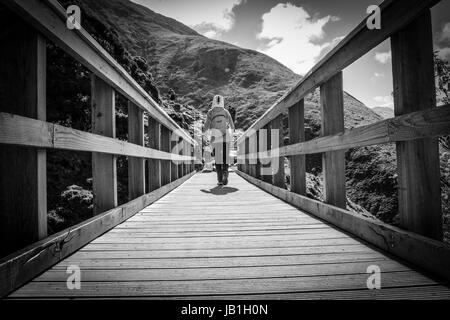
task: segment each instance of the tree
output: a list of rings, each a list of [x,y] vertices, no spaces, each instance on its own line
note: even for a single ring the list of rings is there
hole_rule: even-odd
[[[450,66],[448,62],[442,59],[438,56],[438,51],[434,51],[435,64],[435,68],[436,90],[436,95],[438,104],[442,104],[445,105],[450,104]],[[450,151],[450,136],[446,135],[448,136],[441,137],[440,140],[441,145],[446,149]]]

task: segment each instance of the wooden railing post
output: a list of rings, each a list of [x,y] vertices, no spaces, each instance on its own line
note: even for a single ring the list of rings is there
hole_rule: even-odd
[[[257,151],[256,141],[257,142],[256,132],[249,137],[249,153],[250,157],[249,159],[250,175],[254,177],[256,177],[256,168],[257,158],[255,155],[255,154]]]
[[[273,178],[273,182],[275,186],[282,188],[286,188],[285,183],[284,159],[285,157],[278,157],[278,165],[272,159],[272,168],[275,173]],[[283,136],[283,127],[282,114],[278,115],[272,122],[272,130],[278,130],[278,144],[279,143],[278,147],[282,147],[284,145]],[[272,139],[276,139],[277,137],[275,134]]]
[[[161,163],[161,182],[162,186],[169,184],[171,181],[171,160],[162,160]],[[167,152],[171,152],[171,133],[169,129],[164,126],[161,125],[161,150]]]
[[[255,177],[260,180],[261,178],[261,163],[260,158],[258,154],[260,151],[260,130],[257,130],[256,135],[256,150],[257,154],[256,161],[256,175]]]
[[[397,142],[396,147],[397,151],[398,183],[399,212],[401,227],[438,240],[442,240],[442,221],[440,191],[440,177],[438,140],[434,137],[409,141]],[[433,42],[430,10],[426,10],[421,16],[391,38],[394,89],[395,115],[397,116],[419,110],[432,108],[436,107],[433,53]]]
[[[145,192],[145,160],[142,158],[129,157],[128,162],[128,179],[129,199],[132,200],[144,194]],[[128,102],[128,138],[129,142],[144,146],[144,111],[141,109],[131,102]]]
[[[249,144],[249,139],[247,136],[245,139],[245,172],[248,174],[250,174],[250,161],[249,157],[250,151]]]
[[[0,256],[4,256],[41,239],[47,236],[47,221],[46,150],[38,149],[6,145],[0,145]],[[22,22],[18,22],[9,30],[4,30],[0,52],[0,111],[12,113],[40,120],[46,120],[46,41],[42,36]]]
[[[185,163],[186,170],[186,174],[188,174],[192,172],[193,160],[187,160]],[[189,142],[185,142],[185,146],[186,146],[184,155],[185,154],[187,156],[191,156],[192,158],[192,153],[193,153],[191,149],[191,145]]]
[[[94,201],[94,214],[98,214],[104,212],[117,206],[117,179],[116,156],[108,154],[98,153],[92,153],[92,160],[93,187]],[[91,83],[92,122],[92,131],[97,134],[115,138],[116,133],[115,118],[115,92],[111,87],[101,79],[92,74]]]
[[[174,135],[176,134],[173,132],[171,133],[172,137],[170,141],[170,152],[172,152],[174,154],[178,154],[178,141],[179,137]],[[179,169],[177,164],[176,161],[171,161],[171,181],[176,181],[178,178]]]
[[[292,192],[302,195],[306,195],[306,166],[305,155],[290,156],[290,187]],[[289,124],[290,144],[294,144],[296,143],[305,141],[304,120],[304,100],[302,99],[296,104],[289,108]]]
[[[272,147],[271,144],[271,123],[268,123],[268,124],[264,126],[264,128],[266,131],[266,149],[268,155]],[[267,174],[269,170],[270,167],[271,169],[271,160],[270,163],[262,165],[265,168],[266,174],[264,175],[262,180],[265,182],[272,184],[273,182],[273,175],[271,174]],[[265,163],[267,163],[268,159],[265,159]]]
[[[148,159],[147,162],[148,169],[147,170],[148,174],[147,181],[148,188],[147,192],[151,192],[161,187],[162,186],[161,179],[161,160],[155,159]],[[153,117],[148,117],[148,129],[149,147],[157,150],[161,150],[161,126]]]
[[[332,135],[344,131],[343,84],[342,72],[339,72],[320,87],[321,114],[322,118],[322,136]],[[342,208],[346,208],[346,192],[345,169],[345,152],[341,150],[337,151],[325,152],[322,157],[323,172],[324,178],[324,202]]]
[[[185,145],[184,141],[180,136],[178,144],[178,153],[179,155],[183,155],[184,153]],[[184,176],[184,161],[180,161],[178,165],[178,178],[180,178]]]
[[[241,157],[240,162],[240,171],[245,172],[245,141],[240,142],[239,151]]]

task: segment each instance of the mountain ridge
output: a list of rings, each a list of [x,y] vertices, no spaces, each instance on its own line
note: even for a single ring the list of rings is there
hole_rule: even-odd
[[[155,82],[163,97],[173,90],[179,103],[189,105],[203,112],[207,110],[214,95],[220,94],[226,97],[226,104],[237,108],[236,122],[238,127],[246,129],[288,90],[298,83],[301,77],[274,59],[255,50],[244,48],[218,40],[208,38],[172,18],[166,17],[143,6],[127,0],[99,0],[95,1],[83,0],[74,0],[84,11],[98,19],[114,32],[127,50],[131,53],[145,58]],[[344,93],[346,112],[346,127],[353,127],[359,121],[353,118],[354,111],[347,111],[349,105],[357,106],[365,119],[379,120],[378,115],[359,101],[348,94]],[[319,103],[314,93],[305,99],[312,103]]]

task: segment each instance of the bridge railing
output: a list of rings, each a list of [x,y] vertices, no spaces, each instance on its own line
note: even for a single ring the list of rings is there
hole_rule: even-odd
[[[365,19],[311,70],[305,77],[262,115],[239,139],[239,174],[271,193],[383,249],[449,280],[450,276],[450,246],[442,241],[443,234],[442,225],[438,137],[450,134],[450,106],[436,107],[436,100],[430,8],[440,1],[430,0],[388,0],[380,4],[382,29],[368,30]],[[400,229],[346,210],[345,151],[349,148],[396,142]],[[344,129],[344,112],[342,70],[390,37],[391,42],[394,91],[395,117],[377,123],[348,130]],[[306,197],[305,154],[322,153],[322,162],[324,181],[324,202],[316,201]],[[304,97],[319,86],[320,93],[322,137],[305,142],[304,121]],[[289,120],[290,145],[283,146],[282,132],[282,115],[287,112]],[[282,157],[290,157],[291,186],[290,191],[286,190]],[[271,166],[278,162],[278,169],[262,175],[266,159],[272,159]],[[274,139],[279,139],[278,149],[270,150]],[[258,149],[267,142],[267,151]]]
[[[193,147],[196,143],[187,132],[181,129],[139,85],[84,29],[70,31],[66,26],[66,12],[55,0],[4,0],[0,9],[0,17],[12,23],[2,27],[0,57],[0,249],[0,293],[0,297],[5,295],[123,221],[172,190],[194,173]],[[47,238],[47,194],[46,149],[56,149],[92,152],[92,163],[94,206],[94,216],[90,219]],[[91,71],[92,133],[85,132],[46,122],[46,41],[53,42]],[[116,140],[115,125],[115,92],[122,94],[128,101],[128,142]],[[130,202],[118,207],[117,199],[117,175],[116,162],[117,156],[128,156],[128,187]],[[148,132],[150,147],[144,147],[144,112],[148,113]]]

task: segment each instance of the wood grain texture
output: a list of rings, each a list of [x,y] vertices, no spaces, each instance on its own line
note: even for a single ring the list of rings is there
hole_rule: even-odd
[[[250,160],[249,153],[250,147],[249,138],[246,138],[244,142],[244,154],[245,158],[244,171],[248,174],[250,174]]]
[[[400,142],[396,143],[397,158],[399,215],[401,227],[438,240],[443,238],[440,190],[440,172],[438,138],[427,138],[412,141]],[[391,38],[394,91],[394,108],[395,116],[424,109],[434,108],[436,104],[433,51],[433,40],[430,10],[426,10],[423,14]]]
[[[129,199],[134,199],[141,196],[145,193],[145,160],[141,158],[129,157],[128,160],[128,183]],[[128,138],[129,142],[142,146],[144,146],[144,112],[131,102],[128,102]]]
[[[186,140],[195,144],[195,141],[182,129],[175,122],[154,100],[124,69],[118,62],[114,60],[111,56],[87,31],[82,28],[79,30],[69,30],[66,26],[66,10],[55,0],[42,1],[36,0],[9,0],[1,2],[6,6],[17,13],[29,23],[66,52],[86,67],[97,76],[106,82],[118,92],[119,92],[164,125],[173,130],[178,130]]]
[[[113,155],[101,153],[92,153],[93,192],[94,198],[93,202],[94,210],[94,214],[98,214],[116,207],[118,203],[117,194],[117,157]],[[112,138],[116,137],[115,100],[115,92],[107,83],[93,75],[91,76],[91,94],[92,132],[101,135]]]
[[[103,213],[44,239],[12,254],[0,260],[0,297],[3,297],[33,278],[40,273],[71,254],[110,229],[120,224],[147,206],[156,201],[188,180],[194,174],[191,174],[125,204]]]
[[[322,136],[326,136],[343,132],[344,130],[344,113],[343,90],[343,77],[342,72],[340,72],[331,78],[320,87],[320,98],[322,126],[321,125]],[[345,152],[341,150],[337,151],[332,151],[323,153],[322,158],[323,182],[323,193],[325,202],[341,208],[346,208]]]
[[[171,160],[165,160],[161,161],[161,185],[167,185],[171,180]],[[171,149],[171,145],[170,138],[171,134],[170,130],[163,126],[161,126],[161,150],[165,152],[169,153]]]
[[[330,223],[388,252],[441,277],[448,280],[450,279],[450,271],[448,267],[450,264],[450,245],[442,242],[391,226],[380,221],[362,216],[358,214],[305,197],[274,186],[255,179],[241,172],[237,172],[247,180],[275,196],[313,215]]]
[[[270,151],[272,146],[271,137],[271,125],[270,123],[265,126],[261,132],[261,135],[265,138],[263,138],[262,142],[264,146],[264,151],[267,156],[270,156]],[[273,176],[271,170],[271,163],[270,158],[261,158],[263,159],[262,170],[262,180],[268,183],[273,183]]]
[[[116,139],[69,128],[54,124],[8,113],[0,113],[0,143],[19,146],[50,148],[55,149],[79,151],[92,152],[150,159],[171,160],[169,159],[184,160],[192,160],[192,156],[182,156],[161,151],[157,149],[148,148],[124,141]]]
[[[2,39],[2,45],[0,51],[0,112],[14,113],[24,117],[34,118],[32,127],[28,128],[27,134],[16,136],[9,131],[12,124],[7,124],[14,116],[1,117],[6,124],[0,126],[0,132],[10,138],[6,139],[13,142],[23,139],[40,147],[46,146],[51,135],[47,127],[38,121],[45,121],[46,115],[46,41],[40,34],[25,24],[12,24],[6,26],[6,33]],[[1,144],[0,149],[0,222],[0,257],[6,255],[47,236],[47,195],[46,150],[19,146]],[[29,133],[43,134],[39,136],[32,136]]]
[[[170,146],[170,152],[174,154],[178,154],[179,153],[178,148],[178,141],[179,137],[178,136],[174,137],[176,136],[172,133],[171,135]],[[175,161],[170,161],[171,169],[171,181],[176,181],[174,180],[178,179],[179,174],[179,170],[178,165]]]
[[[304,100],[302,99],[296,104],[289,108],[288,116],[289,122],[289,141],[290,145],[291,145],[305,141],[304,118]],[[305,155],[295,155],[290,157],[290,189],[291,191],[302,195],[306,195],[306,162]]]
[[[147,187],[148,185],[147,193],[157,189],[161,186],[161,161],[156,159],[148,159],[147,162],[148,169],[147,170],[148,174],[147,179]],[[157,150],[161,150],[161,126],[154,118],[148,117],[148,127],[149,147]]]
[[[272,159],[272,169],[274,173],[273,182],[275,186],[282,188],[286,188],[285,181],[284,157],[277,157]],[[277,139],[278,147],[282,147],[284,145],[283,134],[283,121],[282,114],[272,121],[272,130],[273,140]],[[272,152],[277,153],[275,146]]]
[[[269,297],[275,299],[286,297],[305,299],[362,296],[369,298],[420,298],[417,287],[427,287],[424,298],[450,298],[450,292],[448,288],[352,237],[268,194],[231,172],[229,186],[217,188],[215,173],[202,173],[196,175],[190,180],[84,247],[12,294],[7,298],[100,298],[104,297],[125,298],[193,298],[198,297],[207,298],[231,296],[236,299],[246,299],[253,296]],[[367,267],[376,264],[382,269],[382,288],[376,296],[366,289]],[[82,285],[80,290],[68,290],[66,286],[66,268],[72,264],[79,265],[82,271]],[[288,191],[271,185],[282,192]]]
[[[358,147],[362,147],[379,144],[384,144],[401,141],[409,141],[429,137],[438,137],[450,134],[450,104],[438,107],[409,113],[389,119],[383,120],[373,124],[344,130],[344,132],[324,137],[316,138],[308,141],[291,144],[280,148],[278,153],[283,156],[288,156],[321,153],[330,151],[343,150]],[[266,158],[267,156],[261,153],[257,156],[261,158]]]

